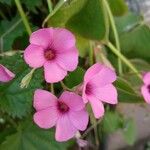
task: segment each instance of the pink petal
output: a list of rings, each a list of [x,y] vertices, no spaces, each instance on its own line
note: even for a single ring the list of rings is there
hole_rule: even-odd
[[[111,83],[115,81],[117,77],[115,72],[111,69],[107,67],[104,67],[100,70],[102,71],[99,71],[96,75],[91,78],[89,82],[90,84],[95,86],[96,87],[104,86],[105,85]]]
[[[68,116],[69,115],[64,115],[58,119],[56,126],[56,131],[55,136],[56,140],[62,142],[62,141],[66,141],[74,137],[74,136],[77,131],[77,130],[73,125]]]
[[[88,102],[88,100],[87,96],[85,92],[87,83],[85,82],[83,86],[82,95],[83,102],[86,103]]]
[[[58,121],[59,113],[58,114],[57,109],[54,107],[52,107],[36,112],[34,115],[34,121],[39,127],[47,129],[53,127],[56,123],[57,119]]]
[[[92,77],[93,79],[93,76],[97,74],[99,72],[100,72],[103,67],[103,65],[99,63],[97,63],[95,64],[89,68],[86,72],[84,77],[84,81],[88,82]]]
[[[52,46],[53,50],[54,49],[58,52],[62,52],[66,51],[75,46],[75,38],[73,34],[68,30],[63,28],[55,28],[53,31],[54,36]]]
[[[45,109],[52,106],[56,106],[57,102],[57,97],[54,96],[54,95],[47,91],[39,89],[37,89],[34,94],[34,100],[33,104],[34,108],[38,111],[39,110]]]
[[[14,78],[15,76],[15,74],[13,73],[5,67],[4,66],[0,64],[0,82],[8,82]]]
[[[68,71],[72,71],[75,70],[78,64],[78,52],[76,48],[74,47],[72,48],[68,51],[62,53],[58,53],[57,55],[57,59],[56,57],[57,60],[57,63],[63,68]]]
[[[30,44],[25,50],[24,54],[24,58],[26,62],[30,67],[37,68],[42,67],[45,61],[46,61],[44,57],[44,51],[42,47],[36,45]]]
[[[141,92],[145,100],[149,105],[150,103],[150,93],[147,87],[147,85],[146,87],[145,85],[141,87]]]
[[[102,102],[95,97],[93,96],[89,96],[89,98],[88,98],[92,107],[92,108],[95,118],[99,118],[103,116],[104,114],[104,107]]]
[[[85,106],[85,104],[83,102],[82,97],[72,92],[64,91],[66,92],[63,92],[61,96],[59,97],[59,101],[60,100],[67,104],[71,110],[77,111],[82,110]]]
[[[66,71],[60,67],[60,66],[53,62],[46,62],[44,65],[44,70],[45,78],[46,82],[51,83],[55,83],[60,81],[64,79],[67,74],[67,71]]]
[[[111,104],[117,104],[118,100],[117,102],[117,92],[116,88],[111,84],[107,84],[109,85],[105,85],[104,87],[94,89],[93,92],[93,93],[97,98],[98,99],[104,102]]]
[[[73,112],[75,111],[70,111],[68,115],[69,115],[69,117],[74,126],[79,130],[84,131],[87,127],[89,119],[88,113],[87,113],[85,109],[82,109],[84,110]]]
[[[144,75],[143,80],[146,85],[150,84],[150,72],[148,72]]]
[[[53,37],[53,29],[51,28],[42,28],[44,29],[40,29],[32,33],[30,37],[30,43],[36,45],[43,47],[44,49],[48,48],[51,44]]]

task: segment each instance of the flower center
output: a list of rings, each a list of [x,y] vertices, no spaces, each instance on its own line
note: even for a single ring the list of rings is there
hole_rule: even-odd
[[[64,102],[58,101],[58,110],[62,113],[68,112],[69,110],[69,108]]]
[[[44,56],[47,60],[51,60],[55,58],[55,53],[51,50],[46,50],[44,54]]]
[[[85,93],[88,95],[90,95],[92,92],[92,86],[89,84],[86,85]]]
[[[150,92],[150,83],[147,87],[149,94]]]

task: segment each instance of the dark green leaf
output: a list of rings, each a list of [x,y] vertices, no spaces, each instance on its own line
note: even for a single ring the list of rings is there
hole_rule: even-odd
[[[124,15],[127,11],[128,9],[125,1],[123,0],[108,0],[110,6],[112,11],[113,15],[118,16]]]
[[[69,74],[65,79],[65,83],[69,88],[73,88],[73,87],[78,85],[79,84],[83,81],[83,77],[85,72],[82,68],[78,67],[76,70],[70,73]]]
[[[16,16],[16,17],[11,20],[12,21],[3,20],[0,24],[0,38],[1,42],[0,44],[2,48],[2,50],[6,51],[7,50],[12,50],[12,46],[14,41],[17,37],[22,36],[25,31],[25,29],[21,19],[19,16]]]
[[[53,130],[47,130],[38,128],[37,126],[32,124],[31,121],[28,123],[23,122],[23,124],[19,125],[17,133],[16,133],[12,135],[7,137],[6,141],[0,146],[0,149],[9,150],[68,150],[66,149],[70,146],[70,142],[60,143],[56,142],[54,138],[55,137],[54,134]]]
[[[86,2],[82,9],[72,17],[69,20],[66,25],[66,27],[72,31],[81,35],[89,39],[98,40],[103,39],[103,38],[105,34],[105,28],[103,14],[102,9],[100,4],[100,0],[86,0]]]
[[[57,11],[50,19],[48,25],[49,23],[49,26],[64,26],[73,32],[82,36],[86,38],[91,39],[99,40],[103,38],[105,33],[105,29],[103,15],[100,3],[100,0],[72,0],[71,2],[67,3],[64,4],[62,8]]]
[[[139,94],[135,92],[136,90],[137,89],[133,89],[131,85],[130,86],[130,82],[129,84],[125,79],[119,78],[118,79],[115,83],[116,89],[117,87],[118,94],[118,98],[119,102],[135,103],[140,103],[144,102],[144,100],[142,96],[138,95]]]
[[[40,7],[42,5],[42,1],[40,0],[21,0],[23,4],[24,3],[28,9],[29,10],[31,11],[36,12],[36,7]]]
[[[15,117],[20,117],[20,118],[26,115],[27,115],[27,113],[31,112],[32,103],[33,91],[37,88],[43,87],[41,85],[42,80],[43,81],[41,73],[43,73],[39,70],[36,72],[35,73],[33,78],[28,88],[22,89],[20,87],[20,83],[22,79],[30,70],[29,71],[27,64],[26,66],[21,57],[22,56],[16,55],[15,55],[11,57],[4,57],[1,61],[0,59],[0,63],[4,65],[14,72],[16,75],[15,79],[8,83],[4,84],[1,83],[0,86],[0,109],[5,112],[6,112],[12,116]]]

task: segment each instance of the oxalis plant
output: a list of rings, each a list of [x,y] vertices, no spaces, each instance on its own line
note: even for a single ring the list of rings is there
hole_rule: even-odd
[[[107,137],[110,133],[120,130],[125,140],[129,145],[133,145],[136,140],[136,126],[133,118],[126,118],[116,107],[121,103],[135,103],[150,104],[150,54],[149,49],[150,29],[144,22],[144,18],[129,11],[125,1],[121,0],[49,0],[45,1],[35,0],[31,1],[15,0],[0,0],[0,87],[0,149],[7,150],[51,150],[84,149],[99,149],[106,145]]]

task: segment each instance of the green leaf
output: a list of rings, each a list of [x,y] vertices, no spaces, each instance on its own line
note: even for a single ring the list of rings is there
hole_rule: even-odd
[[[119,102],[135,103],[140,103],[144,102],[144,100],[142,96],[138,95],[139,94],[135,92],[136,90],[131,87],[130,83],[124,79],[120,78],[118,78],[118,79],[115,83],[116,89],[117,87],[118,94],[118,98]]]
[[[1,44],[0,42],[3,51],[10,50],[12,50],[12,46],[14,41],[17,37],[22,36],[25,31],[25,29],[21,19],[19,16],[14,17],[11,21],[3,20],[0,24],[0,36]]]
[[[55,137],[54,134],[53,130],[47,130],[39,128],[36,125],[32,124],[31,119],[30,122],[23,122],[23,123],[19,125],[17,133],[14,134],[7,137],[6,141],[1,144],[0,149],[9,150],[67,150],[67,149],[72,143],[69,142],[61,143],[56,142],[54,138]]]
[[[107,111],[104,116],[103,120],[102,121],[102,130],[107,134],[108,134],[112,133],[121,128],[122,128],[123,124],[123,120],[121,115],[116,112],[112,111]]]
[[[82,82],[83,80],[84,75],[85,71],[80,67],[77,67],[77,69],[69,74],[65,79],[65,83],[67,87],[72,88],[75,86],[76,86]]]
[[[20,55],[15,55],[11,57],[4,57],[2,58],[4,59],[0,60],[0,64],[2,64],[14,72],[16,75],[15,79],[8,83],[2,84],[1,82],[0,87],[0,107],[1,111],[6,112],[13,117],[18,117],[20,118],[27,115],[30,111],[31,113],[32,104],[33,92],[36,88],[40,88],[42,87],[41,82],[43,81],[42,77],[42,73],[41,70],[37,70],[37,72],[35,72],[30,84],[28,88],[22,89],[20,87],[20,83],[22,79],[29,71],[28,66],[24,64],[24,63]]]
[[[115,82],[115,85],[116,87],[131,93],[134,93],[135,95],[135,92],[130,83],[124,79],[120,77],[119,76]]]
[[[71,2],[66,2],[53,16],[49,19],[48,24],[49,26],[60,27],[65,27],[66,22],[75,14],[80,11],[85,4],[85,2],[88,0],[71,0]],[[58,4],[58,6],[60,2],[61,4],[63,0],[60,0]]]
[[[84,6],[81,10],[68,20],[67,24],[66,25],[67,28],[76,33],[77,33],[86,38],[95,40],[99,40],[103,39],[103,38],[105,34],[105,27],[103,15],[102,9],[100,4],[100,0],[86,0],[86,2]]]
[[[89,54],[90,48],[90,44],[88,39],[87,41],[87,39],[80,36],[76,36],[76,42],[77,48],[79,52],[79,56],[81,57],[85,57]]]
[[[72,0],[71,2],[67,3],[64,4],[49,20],[48,25],[51,26],[64,27],[64,26],[76,34],[78,34],[86,38],[91,39],[98,40],[103,39],[105,32],[105,28],[103,15],[100,3],[100,0]]]
[[[21,0],[21,2],[25,4],[28,9],[29,10],[34,12],[38,12],[36,10],[36,7],[40,7],[42,5],[42,1],[40,0]]]
[[[9,5],[11,5],[12,0],[0,0],[1,3],[5,3]]]
[[[124,138],[129,145],[133,145],[136,140],[136,136],[137,134],[135,121],[132,119],[128,120],[127,120],[125,124],[125,126],[123,130],[123,132]]]
[[[149,71],[150,69],[150,64],[144,60],[140,59],[131,59],[129,60],[133,63],[131,64],[135,64],[133,65],[140,71]]]
[[[126,4],[124,0],[108,0],[110,6],[112,11],[113,15],[118,16],[124,15],[127,11],[128,9]]]
[[[143,20],[141,16],[137,16],[130,13],[130,14],[127,15],[123,17],[118,17],[116,20],[117,28],[119,33],[120,39],[121,48],[123,53],[127,55],[128,57],[132,58],[136,58],[136,57],[140,58],[144,58],[148,60],[149,62],[150,58],[150,52],[149,54],[150,44],[149,40],[150,38],[150,28],[146,25],[145,25]]]

